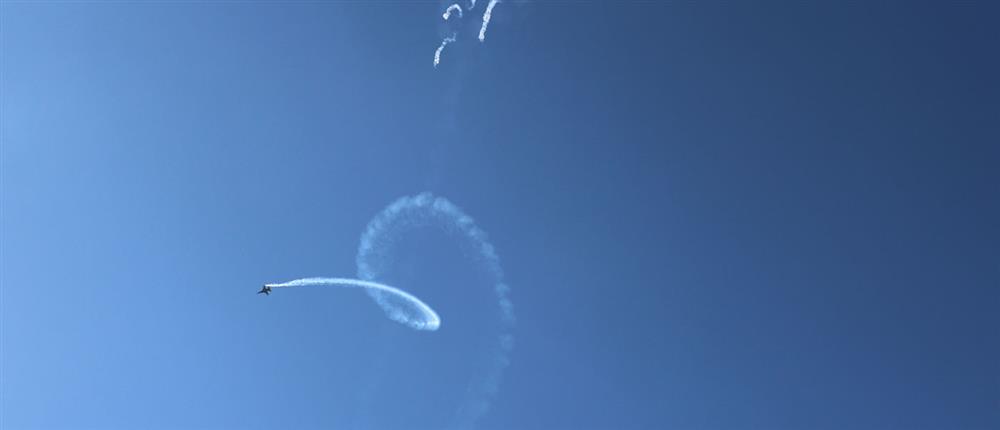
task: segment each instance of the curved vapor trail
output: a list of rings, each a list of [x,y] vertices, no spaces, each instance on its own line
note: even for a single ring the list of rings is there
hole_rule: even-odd
[[[368,291],[377,291],[381,294],[386,294],[394,299],[393,302],[399,304],[389,308],[382,306],[389,318],[418,330],[434,331],[440,327],[440,319],[436,312],[423,302],[414,296],[400,289],[372,281],[344,278],[304,278],[287,282],[265,285],[272,288],[286,288],[304,286],[337,286],[362,288]]]
[[[456,41],[457,34],[453,34],[451,37],[447,37],[443,39],[440,45],[436,50],[434,55],[433,64],[435,68],[437,67],[440,62],[441,53],[448,44]]]
[[[498,256],[486,233],[476,225],[473,219],[448,200],[425,192],[414,196],[403,197],[390,204],[371,220],[362,235],[356,259],[358,278],[371,281],[378,278],[380,267],[391,263],[391,250],[396,238],[401,232],[411,228],[433,226],[463,240],[476,254],[490,276],[492,292],[496,298],[498,319],[495,342],[491,348],[492,357],[485,372],[470,384],[468,401],[457,411],[456,422],[468,427],[489,409],[491,401],[498,391],[503,372],[509,363],[509,356],[515,341],[511,332],[514,324],[513,306],[508,296],[510,289],[503,279],[503,273]],[[367,289],[368,294],[388,313],[393,313],[395,306],[381,290]]]
[[[442,16],[444,20],[448,20],[453,12],[457,12],[459,18],[462,18],[463,14],[462,8],[456,3],[449,6],[443,14]]]
[[[485,34],[488,26],[491,19],[493,9],[500,0],[490,0],[484,13],[483,18],[483,22],[478,37],[481,43],[485,40]]]

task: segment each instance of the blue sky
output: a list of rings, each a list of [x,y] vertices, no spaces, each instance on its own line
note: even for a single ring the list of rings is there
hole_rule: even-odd
[[[354,276],[358,239],[369,220],[396,198],[427,190],[446,197],[473,216],[498,250],[517,315],[516,342],[498,391],[476,427],[491,429],[984,429],[1000,427],[1000,106],[997,7],[986,2],[840,4],[809,2],[513,2],[497,5],[485,44],[475,40],[478,12],[453,25],[439,19],[446,4],[431,2],[3,2],[0,6],[0,371],[0,428],[448,428],[490,359],[497,304],[479,262],[441,230],[415,229],[399,236],[390,277],[441,314],[442,330],[424,334],[392,322],[360,290],[286,289],[265,298],[254,294],[261,284],[309,276]],[[430,66],[434,47],[456,29],[460,40],[446,49],[438,70]]]

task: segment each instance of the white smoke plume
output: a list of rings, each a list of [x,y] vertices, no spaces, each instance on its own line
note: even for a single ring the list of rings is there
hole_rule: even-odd
[[[498,391],[503,372],[508,364],[514,340],[512,333],[515,318],[512,304],[508,296],[511,288],[504,282],[499,258],[486,233],[475,224],[474,220],[445,198],[426,193],[400,198],[385,208],[371,220],[362,235],[356,259],[358,278],[369,281],[376,281],[382,269],[391,263],[392,248],[400,234],[411,228],[436,227],[456,238],[477,256],[476,261],[483,266],[491,280],[490,292],[496,299],[496,330],[489,365],[469,388],[470,395],[463,406],[457,412],[456,421],[464,427],[471,427],[476,420],[489,409],[491,401]],[[385,291],[376,289],[367,289],[368,294],[389,313],[394,312],[393,303],[387,301]]]
[[[456,41],[457,34],[453,34],[453,35],[442,40],[440,45],[435,52],[433,62],[434,67],[436,68],[440,62],[441,54],[444,49],[448,44]]]
[[[463,10],[457,3],[449,6],[443,14],[442,16],[444,20],[448,20],[453,12],[457,12],[460,19],[463,15]]]
[[[285,288],[305,286],[337,286],[362,288],[368,291],[378,291],[381,299],[379,303],[390,319],[418,330],[434,331],[440,327],[440,319],[436,312],[423,302],[414,296],[400,289],[376,282],[345,278],[304,278],[282,283],[266,284],[267,287],[276,288]]]
[[[484,13],[483,18],[483,22],[478,37],[481,43],[485,40],[485,34],[488,26],[491,19],[493,9],[500,0],[490,0]]]

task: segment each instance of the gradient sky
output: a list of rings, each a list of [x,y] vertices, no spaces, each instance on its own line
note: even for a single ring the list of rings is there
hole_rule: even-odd
[[[496,301],[483,280],[481,264],[443,232],[419,228],[398,238],[392,278],[436,309],[443,321],[439,332],[417,332],[392,322],[360,290],[286,289],[266,297],[253,294],[261,284],[309,276],[354,276],[358,240],[367,222],[393,199],[427,190],[451,199],[486,229],[501,258],[517,316],[516,343],[497,395],[477,427],[491,429],[1000,429],[1000,56],[1000,10],[994,2],[688,2],[511,2],[498,5],[484,45],[475,40],[479,12],[445,25],[440,2],[4,2],[0,6],[0,239],[0,427],[5,429],[270,428],[422,429],[448,427],[487,361]],[[430,66],[434,47],[455,29],[461,33],[436,70]]]

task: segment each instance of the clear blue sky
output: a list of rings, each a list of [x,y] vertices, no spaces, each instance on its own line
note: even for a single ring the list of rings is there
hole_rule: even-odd
[[[398,270],[410,290],[441,313],[442,330],[423,334],[392,322],[360,291],[330,289],[284,290],[267,297],[254,295],[260,284],[308,276],[354,276],[358,239],[366,223],[394,198],[426,190],[447,197],[476,218],[499,252],[517,313],[516,346],[491,409],[477,424],[484,429],[1000,429],[1000,166],[1000,11],[994,2],[662,2],[509,2],[498,5],[484,45],[474,39],[478,12],[445,26],[439,2],[3,2],[0,6],[0,202],[2,206],[0,427],[5,429],[440,428],[448,425],[485,359],[482,330],[496,306],[471,260],[442,233],[421,230],[400,241]],[[462,31],[436,71],[430,66],[433,50],[454,28]]]

